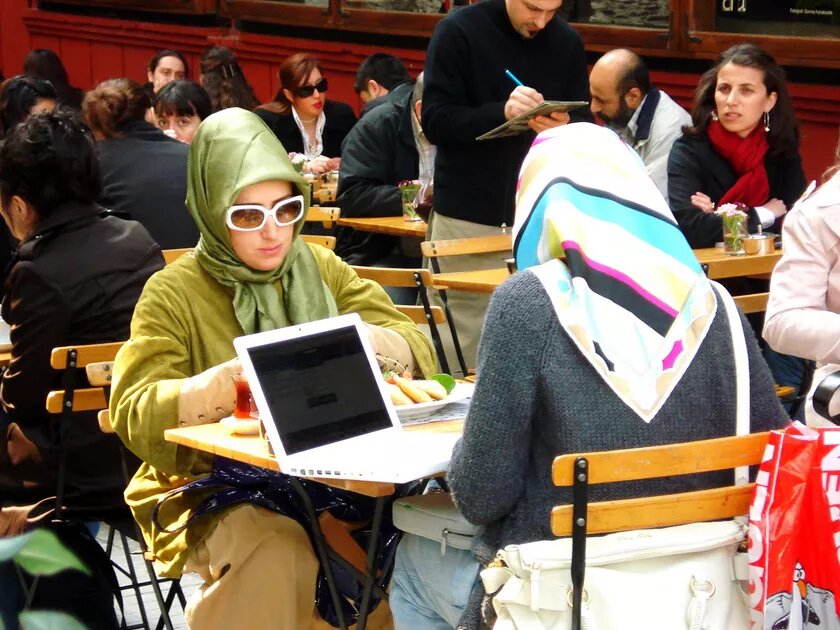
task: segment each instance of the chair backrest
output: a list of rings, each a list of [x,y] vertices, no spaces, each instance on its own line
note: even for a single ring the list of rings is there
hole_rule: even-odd
[[[418,287],[418,278],[421,283],[421,287],[432,287],[432,274],[428,269],[418,268],[406,268],[372,267],[352,265],[351,268],[356,272],[359,277],[371,280],[383,286],[404,287]]]
[[[47,411],[52,414],[98,410],[107,407],[107,398],[105,388],[110,386],[110,380],[105,381],[105,375],[110,372],[104,368],[104,364],[111,364],[123,342],[58,347],[53,349],[49,363],[53,369],[73,371],[84,368],[90,380],[92,374],[100,385],[87,388],[74,388],[69,393],[66,388],[48,392],[46,402]],[[100,365],[98,369],[93,365]],[[65,380],[71,381],[72,377]]]
[[[336,238],[332,236],[328,236],[307,234],[301,234],[300,237],[305,243],[316,244],[331,250],[335,249]]]
[[[744,314],[748,314],[766,311],[769,295],[768,291],[761,293],[733,296],[735,302]]]
[[[439,257],[498,252],[510,252],[512,248],[512,236],[509,232],[496,235],[448,240],[427,241],[421,242],[421,251],[424,257],[433,259]]]
[[[429,317],[424,307],[420,305],[395,305],[395,308],[401,313],[407,315],[415,324],[429,324]],[[446,317],[443,308],[439,306],[430,306],[431,320],[437,325],[446,323]]]
[[[552,475],[555,486],[570,487],[575,485],[575,478],[583,471],[587,485],[595,484],[648,479],[731,469],[760,463],[769,436],[767,432],[652,447],[557,456],[553,462]],[[593,534],[661,527],[736,517],[748,513],[754,483],[703,490],[610,501],[588,502],[586,510],[586,533]],[[552,508],[551,521],[552,532],[557,536],[568,536],[572,534],[573,505],[563,505]],[[580,458],[585,458],[585,464],[581,465]]]
[[[313,205],[309,209],[305,218],[305,222],[318,222],[320,221],[325,229],[330,229],[339,218],[341,213],[340,208],[336,207]]]
[[[167,265],[173,262],[182,256],[193,251],[194,248],[180,248],[178,249],[166,249],[162,250],[164,260]]]

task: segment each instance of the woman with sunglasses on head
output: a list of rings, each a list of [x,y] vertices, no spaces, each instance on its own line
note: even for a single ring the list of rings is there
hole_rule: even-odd
[[[430,345],[419,329],[395,308],[379,285],[359,278],[352,269],[325,248],[307,244],[299,238],[308,203],[309,186],[292,165],[283,147],[256,114],[234,107],[213,114],[201,124],[190,147],[187,205],[202,234],[194,253],[171,263],[148,283],[135,310],[130,339],[116,359],[111,400],[111,421],[121,437],[144,462],[125,494],[156,558],[164,567],[163,575],[176,576],[187,570],[197,572],[207,583],[187,607],[186,616],[190,628],[270,627],[294,630],[325,626],[313,621],[317,562],[304,528],[296,521],[250,503],[217,511],[192,521],[179,533],[166,533],[186,521],[203,497],[184,493],[168,500],[153,527],[153,511],[167,491],[212,472],[214,457],[164,441],[165,429],[216,422],[231,413],[236,395],[233,377],[239,368],[232,342],[235,337],[352,312],[358,313],[367,325],[375,351],[409,370],[428,375],[436,368]]]
[[[202,87],[206,90],[210,98],[213,112],[230,107],[240,107],[252,111],[260,105],[251,86],[248,82],[234,52],[229,48],[221,46],[213,46],[205,51],[200,60],[200,79]]]
[[[288,58],[279,68],[280,88],[272,102],[259,108],[256,112],[268,125],[291,156],[298,154],[305,156],[304,171],[318,174],[338,169],[342,142],[357,120],[349,104],[327,99],[328,83],[317,60],[307,55],[299,53]]]

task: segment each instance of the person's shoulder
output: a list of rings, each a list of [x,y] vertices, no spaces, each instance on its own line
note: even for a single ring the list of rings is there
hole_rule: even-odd
[[[195,295],[200,294],[214,284],[219,285],[212,278],[201,266],[191,252],[166,265],[148,280],[144,292],[154,296],[164,296],[164,300],[169,301],[173,300],[189,302]]]
[[[506,310],[511,309],[524,315],[528,309],[522,309],[522,304],[527,304],[529,308],[550,304],[550,300],[541,281],[537,275],[526,270],[513,274],[508,278],[496,289],[491,298],[491,308]]]
[[[344,102],[335,100],[327,100],[324,108],[326,116],[340,116],[344,118],[351,118],[355,120],[356,117],[353,108],[348,104]]]
[[[687,124],[691,122],[691,117],[688,111],[678,103],[666,92],[659,89],[660,97],[659,103],[657,107],[657,111],[664,109],[674,113],[680,117],[686,120]]]

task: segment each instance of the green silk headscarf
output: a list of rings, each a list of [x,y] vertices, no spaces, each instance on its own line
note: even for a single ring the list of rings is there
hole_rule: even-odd
[[[337,308],[333,297],[324,283],[316,262],[308,247],[299,237],[304,221],[299,221],[294,227],[294,239],[288,255],[277,269],[270,271],[256,271],[242,263],[232,249],[228,228],[225,223],[225,213],[247,186],[270,180],[289,181],[304,195],[308,211],[309,185],[294,169],[283,146],[258,116],[241,108],[229,108],[211,115],[200,124],[190,148],[188,163],[188,183],[186,204],[202,235],[194,252],[198,263],[221,284],[234,288],[233,304],[237,319],[247,334],[330,317],[337,314]]]

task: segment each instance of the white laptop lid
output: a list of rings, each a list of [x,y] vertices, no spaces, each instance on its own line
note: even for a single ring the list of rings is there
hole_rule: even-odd
[[[361,318],[353,313],[336,317],[254,334],[234,339],[234,346],[240,359],[268,437],[281,464],[285,458],[330,444],[383,430],[402,429],[388,394]]]

